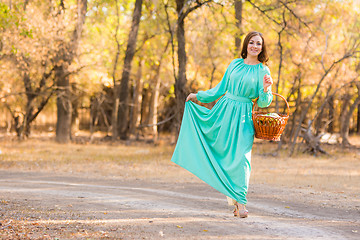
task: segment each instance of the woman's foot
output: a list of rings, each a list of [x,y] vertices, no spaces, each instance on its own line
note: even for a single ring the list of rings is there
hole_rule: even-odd
[[[248,217],[248,211],[246,209],[244,204],[241,204],[237,202],[238,203],[233,204],[235,205],[234,214],[235,217],[245,218]]]

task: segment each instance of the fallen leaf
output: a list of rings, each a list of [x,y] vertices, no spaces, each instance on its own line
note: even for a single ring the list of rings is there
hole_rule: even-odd
[[[177,225],[178,228],[184,228],[181,226]]]

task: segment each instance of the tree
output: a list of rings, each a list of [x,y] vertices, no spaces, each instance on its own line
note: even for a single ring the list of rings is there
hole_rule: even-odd
[[[185,44],[186,43],[185,36],[185,19],[188,15],[190,13],[205,4],[212,1],[208,0],[203,2],[197,1],[195,5],[191,7],[186,8],[186,0],[176,0],[176,9],[178,17],[177,20],[177,24],[176,33],[178,48],[177,55],[178,53],[178,74],[175,80],[175,93],[176,99],[177,113],[176,117],[177,123],[176,129],[178,134],[180,129],[180,125],[182,116],[184,111],[185,101],[187,93],[186,88],[187,79],[186,78],[186,64],[187,60]]]
[[[341,117],[343,121],[341,121],[340,134],[342,141],[342,145],[345,147],[351,146],[348,138],[349,137],[350,121],[351,117],[353,114],[356,108],[360,103],[360,82],[355,82],[357,89],[357,96],[354,101],[349,107],[349,109],[346,109],[346,108],[348,104],[347,103]]]
[[[69,77],[69,67],[76,55],[76,52],[80,41],[86,14],[87,10],[87,0],[77,0],[77,11],[78,13],[76,25],[73,31],[69,42],[64,41],[59,44],[59,48],[54,59],[55,63],[55,76],[57,88],[57,114],[56,137],[56,141],[61,143],[65,143],[69,142],[71,135],[71,118],[72,114],[71,93]],[[60,11],[64,12],[66,10],[64,8]],[[64,4],[61,0],[60,4]]]
[[[118,129],[118,134],[121,139],[128,139],[128,129],[129,131],[128,125],[129,121],[128,110],[128,100],[129,84],[131,68],[132,61],[135,53],[136,47],[136,43],[140,21],[142,8],[142,0],[136,0],[134,9],[132,22],[131,29],[129,35],[126,52],[125,55],[123,71],[119,88],[119,100],[118,117],[117,126],[112,123],[114,127]]]
[[[119,8],[118,4],[119,2],[120,1],[116,0],[116,6],[115,4],[116,10],[116,22],[117,22],[115,31],[114,36],[116,43],[116,49],[115,60],[113,66],[112,76],[113,82],[114,100],[113,100],[112,121],[112,140],[116,140],[118,136],[118,121],[119,101],[119,87],[117,84],[116,76],[117,66],[120,54],[121,46],[118,35],[118,33],[120,26],[120,21]]]
[[[42,21],[46,21],[46,17],[37,19],[40,25],[36,25],[31,18],[25,21],[22,19],[27,19],[30,14],[25,8],[12,8],[0,3],[1,17],[1,25],[2,31],[0,43],[0,49],[1,51],[0,60],[8,69],[0,75],[8,79],[4,85],[5,89],[12,94],[7,94],[3,99],[6,107],[11,114],[17,136],[21,139],[28,137],[31,132],[31,125],[50,100],[54,92],[54,80],[53,82],[54,69],[49,58],[51,58],[54,49],[45,43],[49,40],[45,37],[40,37],[45,29],[41,27]],[[41,7],[32,7],[33,12],[38,12],[41,8]]]

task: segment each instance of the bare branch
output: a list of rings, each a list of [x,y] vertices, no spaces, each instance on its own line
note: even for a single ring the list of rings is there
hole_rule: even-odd
[[[157,34],[154,34],[150,36],[145,35],[143,40],[139,47],[135,50],[135,54],[136,53],[142,49],[142,48],[148,40],[150,40],[155,37],[161,34],[161,33]]]
[[[170,18],[167,10],[168,6],[169,5],[165,4],[165,10],[168,27],[168,30],[170,34],[170,38],[172,49],[172,57],[173,73],[175,81],[176,83],[177,81],[176,71],[175,60],[175,49],[173,28],[171,26],[170,22]]]
[[[40,93],[40,92],[45,85],[46,84],[46,80],[48,80],[50,76],[51,76],[55,68],[54,66],[47,74],[46,71],[43,75],[39,85],[35,90],[36,95],[37,94]]]
[[[303,21],[291,8],[289,8],[287,4],[289,3],[284,3],[284,2],[280,0],[280,3],[287,9],[288,9],[289,12],[297,19],[303,24],[311,31],[311,29],[306,22]]]
[[[120,53],[121,45],[119,42],[118,36],[118,32],[120,24],[120,19],[118,5],[118,0],[116,0],[116,7],[117,23],[115,31],[114,36],[117,46],[117,52],[116,52],[114,64],[113,69],[113,75],[112,73],[113,78],[114,90],[116,87],[116,73],[117,65]]]
[[[260,11],[262,13],[270,20],[276,24],[280,26],[283,25],[279,22],[278,22],[267,14],[266,11],[265,11],[258,6],[253,2],[250,0],[245,0],[248,2],[256,9]]]
[[[323,53],[322,51],[321,60],[321,64],[323,68],[323,69],[326,73],[326,69],[324,63],[324,57],[328,47],[328,35],[323,28],[320,28],[320,30],[324,33],[325,37],[325,47]]]
[[[178,22],[182,22],[188,14],[205,4],[213,1],[211,0],[207,0],[203,2],[201,2],[198,0],[196,0],[196,5],[192,7],[187,9],[185,13],[183,13],[183,9],[181,9],[179,19],[178,17]]]
[[[16,117],[14,110],[13,112],[9,104],[5,101],[6,102],[3,102],[6,107],[9,111],[13,119],[17,118]]]
[[[46,105],[55,92],[53,89],[48,96],[44,99],[43,100],[39,105],[39,106],[36,112],[30,116],[29,117],[28,124],[30,124],[38,115],[43,109]]]

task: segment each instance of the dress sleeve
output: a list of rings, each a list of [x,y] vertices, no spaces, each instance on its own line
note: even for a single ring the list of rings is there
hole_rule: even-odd
[[[259,86],[259,98],[257,102],[257,103],[260,108],[264,108],[269,106],[271,104],[273,97],[273,95],[271,89],[270,89],[266,92],[264,92],[263,81],[263,79],[265,75],[266,74],[270,75],[270,71],[268,67],[266,65],[265,67],[265,71],[262,71],[261,75],[260,73]]]
[[[226,71],[221,81],[213,88],[206,91],[198,91],[197,95],[196,93],[197,100],[204,103],[208,103],[216,100],[224,94],[225,94],[228,88],[228,84],[230,77],[231,72],[233,68],[234,62],[235,61],[231,62]]]

